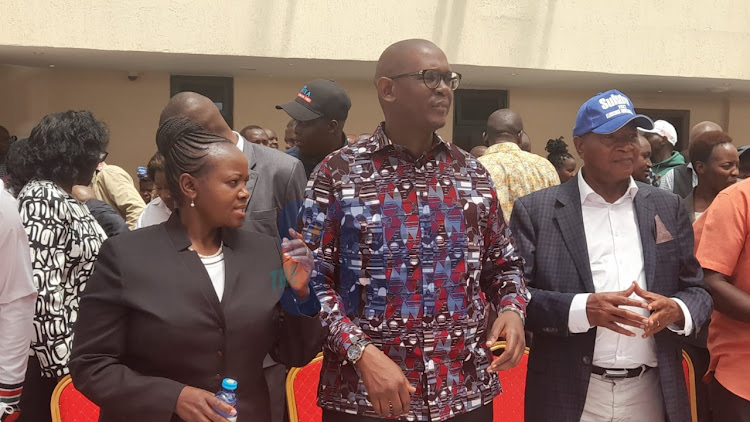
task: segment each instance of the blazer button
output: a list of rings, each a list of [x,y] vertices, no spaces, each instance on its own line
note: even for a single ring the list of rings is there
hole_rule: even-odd
[[[223,352],[221,351],[217,351],[217,357],[220,359],[224,358],[223,357]]]
[[[223,335],[224,334],[224,330],[223,328],[219,328],[218,330],[219,334]]]
[[[220,381],[221,381],[221,376],[220,374],[216,374],[214,377],[214,378],[217,382]]]
[[[591,363],[591,358],[588,356],[584,356],[582,360],[582,362],[586,365],[592,364]]]

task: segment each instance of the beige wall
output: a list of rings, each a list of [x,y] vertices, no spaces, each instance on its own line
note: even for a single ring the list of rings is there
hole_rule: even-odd
[[[732,136],[736,145],[740,146],[750,144],[750,99],[737,99],[733,98],[728,101],[728,116],[727,129]]]
[[[517,68],[584,71],[628,74],[750,79],[750,10],[746,0],[685,1],[681,0],[643,1],[539,0],[340,0],[301,1],[297,0],[123,0],[111,2],[96,0],[67,0],[33,1],[11,0],[0,16],[0,46],[49,47],[114,51],[131,51],[261,57],[306,58],[375,61],[385,46],[397,40],[416,37],[431,39],[444,48],[451,63],[458,64]]]
[[[0,103],[0,125],[6,126],[14,135],[25,136],[44,114],[71,109],[89,109],[109,126],[111,134],[108,163],[120,165],[134,176],[137,165],[144,165],[155,150],[154,137],[159,115],[169,96],[169,74],[144,74],[136,82],[129,82],[124,72],[64,71],[57,69],[44,69],[0,66],[0,89],[7,94]],[[562,135],[570,142],[576,111],[591,93],[581,92],[518,89],[510,92],[510,106],[523,116],[526,130],[531,135],[533,152],[543,155],[547,139]],[[289,116],[273,107],[277,104],[292,100],[305,81],[235,77],[235,121],[238,128],[248,124],[256,124],[274,129],[281,137]],[[738,145],[747,144],[746,134],[750,132],[750,100],[715,97],[644,95],[631,95],[636,107],[691,110],[691,125],[703,120],[713,120],[723,125],[735,138]],[[345,128],[348,133],[372,132],[383,117],[370,81],[340,81],[351,96],[353,105]],[[440,133],[450,140],[452,132],[452,117]]]
[[[155,150],[154,140],[159,114],[169,95],[169,76],[165,74],[144,74],[136,83],[128,81],[125,73],[115,72],[65,71],[30,68],[13,67],[4,69],[4,78],[10,87],[8,97],[2,98],[6,105],[11,104],[10,113],[1,115],[4,122],[13,135],[27,136],[35,124],[46,114],[71,109],[88,109],[108,125],[111,136],[108,162],[122,166],[134,176],[137,165],[144,165]]]

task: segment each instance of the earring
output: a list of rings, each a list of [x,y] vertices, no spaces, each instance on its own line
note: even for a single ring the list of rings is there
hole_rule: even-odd
[[[195,206],[194,200],[191,200],[190,206],[194,208]]]

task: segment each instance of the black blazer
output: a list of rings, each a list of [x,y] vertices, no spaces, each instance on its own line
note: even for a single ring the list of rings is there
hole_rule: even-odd
[[[282,288],[279,275],[282,267],[279,242],[275,238],[242,229],[223,231],[225,267],[225,289],[221,303],[198,254],[187,249],[190,242],[179,220],[177,212],[166,223],[112,237],[104,243],[93,273],[81,297],[79,316],[76,325],[70,368],[74,384],[88,398],[101,407],[100,421],[180,421],[174,411],[177,399],[183,387],[187,385],[215,392],[224,376],[238,380],[238,411],[240,420],[270,421],[268,392],[262,369],[263,357],[269,353],[278,361],[291,366],[305,366],[321,349],[324,332],[316,313],[321,306],[312,292],[308,302],[298,308],[293,300],[284,300],[284,310],[280,304],[280,295],[291,299],[291,290]],[[304,307],[311,316],[299,315],[298,310]]]
[[[535,333],[529,357],[525,398],[525,420],[534,422],[559,421],[579,421],[584,407],[592,366],[596,327],[585,333],[569,333],[568,320],[571,301],[577,293],[595,293],[585,237],[577,176],[566,183],[530,194],[515,201],[510,224],[518,253],[525,259],[525,274],[532,297],[527,308],[526,329]],[[678,196],[638,182],[639,191],[633,199],[643,250],[647,289],[667,297],[676,297],[682,300],[690,311],[694,325],[693,336],[703,328],[712,310],[712,301],[702,282],[702,270],[693,254],[693,232],[687,213]],[[684,338],[666,329],[655,335],[657,357],[666,413],[670,421],[679,422],[691,420],[687,392],[682,368],[680,343]],[[656,216],[672,235],[672,240],[656,243]]]

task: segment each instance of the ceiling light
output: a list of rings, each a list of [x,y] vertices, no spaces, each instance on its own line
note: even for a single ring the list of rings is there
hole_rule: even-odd
[[[518,76],[518,73],[513,72],[511,75],[514,76]]]
[[[50,68],[54,68],[56,66],[54,64],[50,64],[49,66]]]

